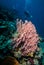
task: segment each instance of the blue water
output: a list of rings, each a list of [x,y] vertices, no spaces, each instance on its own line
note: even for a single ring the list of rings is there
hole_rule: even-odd
[[[43,37],[44,37],[44,0],[0,0],[0,5],[9,9],[16,9],[18,11],[18,15],[21,19],[25,19],[24,11],[26,10],[27,11],[28,10],[30,14],[31,16],[32,14],[32,18],[26,18],[32,21],[35,25],[37,29],[39,35]]]

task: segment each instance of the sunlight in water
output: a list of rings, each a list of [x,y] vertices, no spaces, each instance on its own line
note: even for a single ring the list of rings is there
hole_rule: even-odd
[[[26,0],[25,4],[25,8],[29,7],[27,6],[29,5],[33,2],[30,0]]]

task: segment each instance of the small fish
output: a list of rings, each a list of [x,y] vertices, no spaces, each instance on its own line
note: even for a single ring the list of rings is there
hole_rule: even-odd
[[[29,11],[25,11],[24,14],[28,17],[30,17],[30,15]]]
[[[24,13],[26,17],[28,17],[32,18],[32,15],[30,15],[29,11],[25,11]]]

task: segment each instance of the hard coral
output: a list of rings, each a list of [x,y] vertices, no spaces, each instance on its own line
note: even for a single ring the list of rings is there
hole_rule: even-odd
[[[17,43],[13,46],[13,49],[17,48],[21,48],[20,49],[22,53],[22,55],[27,55],[28,53],[35,52],[38,47],[37,45],[39,38],[37,33],[36,30],[35,26],[31,23],[33,22],[28,21],[30,22],[26,21],[24,21],[26,22],[19,25],[21,27],[19,28],[18,26],[18,32],[19,34],[17,38],[15,39],[14,37],[14,41]],[[21,21],[20,22],[21,24]]]
[[[19,62],[14,58],[10,56],[11,57],[5,57],[3,62],[2,65],[19,65]]]

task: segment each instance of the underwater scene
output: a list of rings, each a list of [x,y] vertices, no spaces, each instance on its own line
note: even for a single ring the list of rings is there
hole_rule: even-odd
[[[44,0],[0,0],[0,65],[44,65]]]

